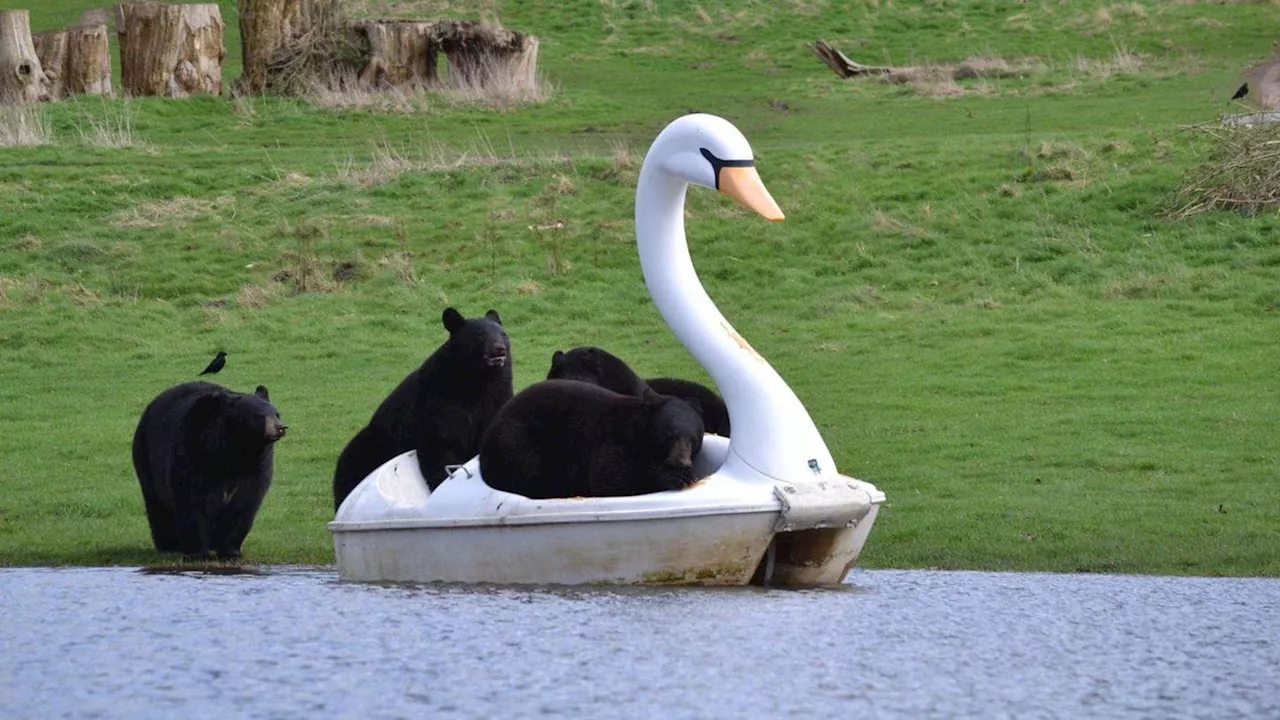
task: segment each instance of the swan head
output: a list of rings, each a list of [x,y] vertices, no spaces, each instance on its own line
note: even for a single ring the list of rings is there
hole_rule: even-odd
[[[749,143],[740,131],[727,120],[710,114],[690,114],[674,120],[656,138],[646,159],[646,165],[654,161],[663,172],[692,184],[716,190],[735,199],[744,206],[769,220],[782,221],[785,216],[762,182],[754,166],[754,157]]]

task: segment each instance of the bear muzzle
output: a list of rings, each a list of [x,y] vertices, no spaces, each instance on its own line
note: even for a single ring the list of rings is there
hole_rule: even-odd
[[[692,442],[687,438],[681,438],[674,441],[670,447],[667,458],[667,464],[678,467],[685,468],[691,468],[693,464],[692,460],[693,454]]]
[[[508,350],[504,347],[499,346],[491,348],[485,353],[485,362],[487,366],[495,368],[500,368],[505,366],[509,358]]]
[[[284,437],[289,427],[281,423],[274,418],[267,418],[265,425],[265,430],[264,435],[268,442],[274,442]]]

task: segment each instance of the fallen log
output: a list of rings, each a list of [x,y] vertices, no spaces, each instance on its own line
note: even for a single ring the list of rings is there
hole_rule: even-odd
[[[890,67],[870,66],[855,62],[839,51],[833,48],[824,41],[817,41],[811,47],[814,53],[826,63],[835,73],[843,78],[848,78],[869,75],[886,75],[902,69]]]

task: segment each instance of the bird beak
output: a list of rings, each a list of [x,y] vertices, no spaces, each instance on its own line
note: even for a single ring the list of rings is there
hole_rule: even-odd
[[[764,185],[754,166],[726,166],[719,169],[718,186],[719,191],[735,199],[744,206],[770,221],[782,221],[785,216]]]

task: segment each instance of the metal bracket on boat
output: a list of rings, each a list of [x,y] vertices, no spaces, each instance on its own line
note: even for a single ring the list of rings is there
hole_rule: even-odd
[[[444,468],[447,474],[446,477],[452,476],[457,470],[462,469],[468,478],[472,477],[472,473],[468,470],[466,468],[464,464],[455,464],[451,465],[445,465]]]
[[[850,526],[866,515],[871,505],[871,499],[866,490],[858,488],[840,479],[825,479],[800,484],[778,483],[773,490],[783,507],[774,527],[774,532],[786,532],[822,528],[841,528]]]

